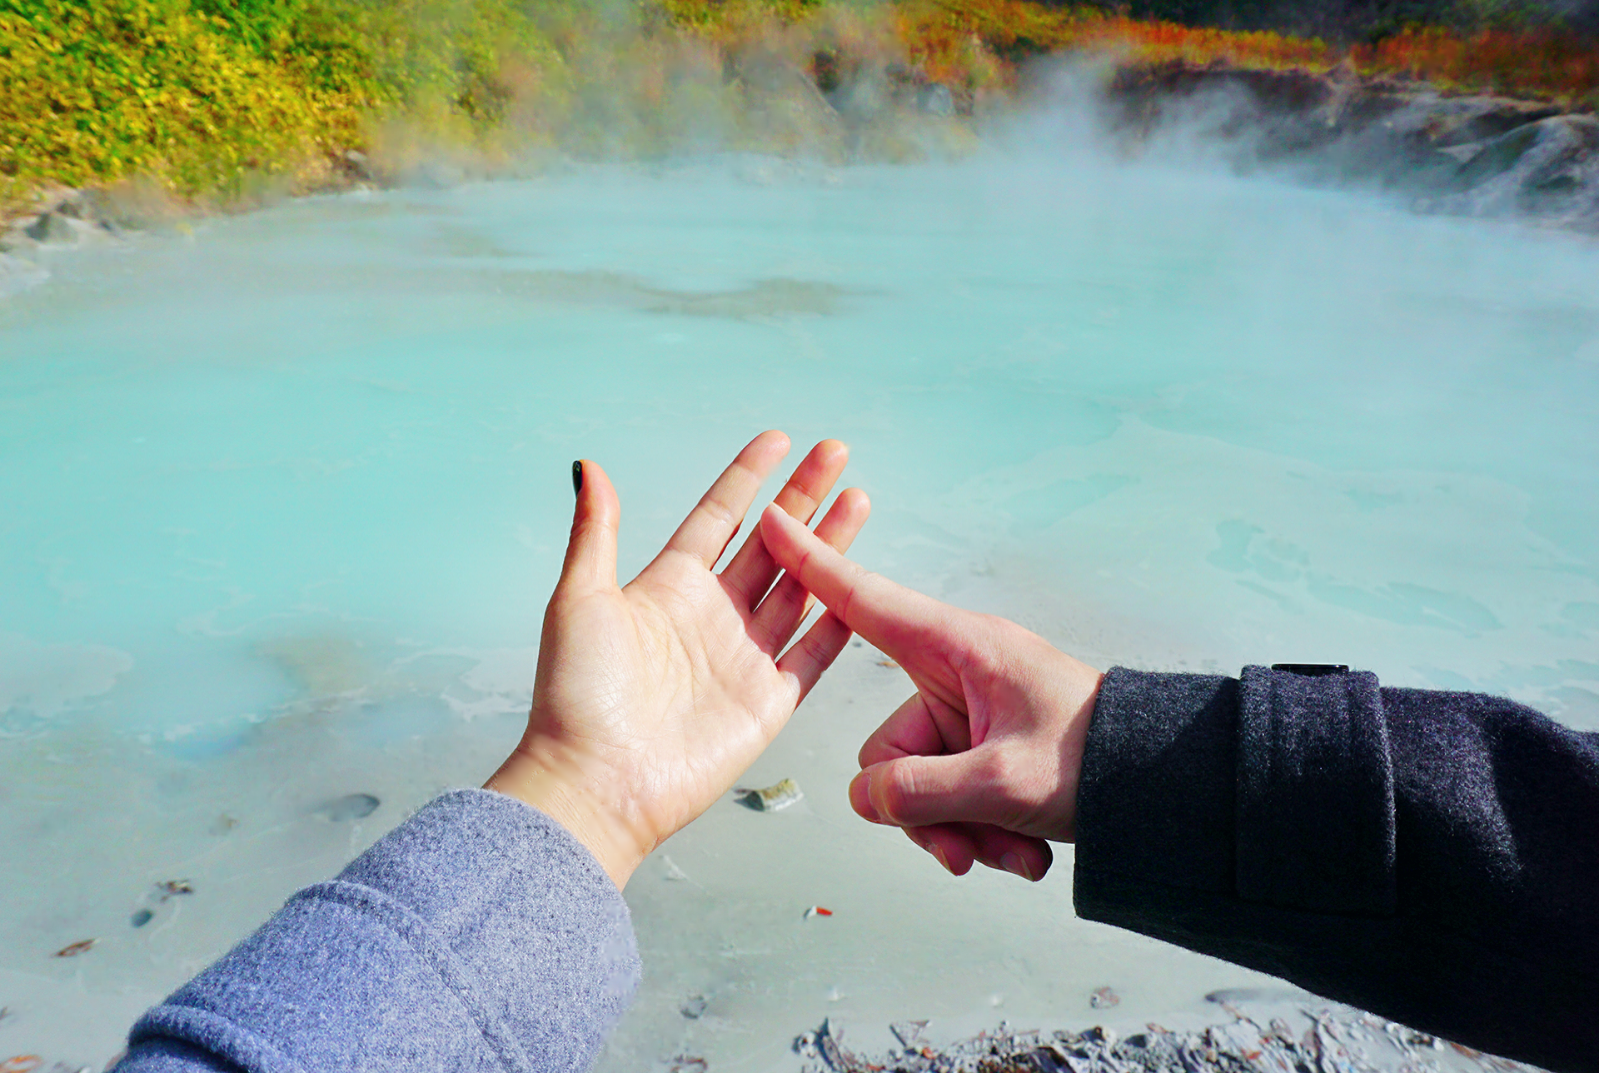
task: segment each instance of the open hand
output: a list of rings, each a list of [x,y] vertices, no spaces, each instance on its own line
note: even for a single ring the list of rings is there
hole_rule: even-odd
[[[716,801],[780,731],[805,695],[846,644],[851,633],[835,615],[825,613],[797,644],[782,652],[811,605],[808,592],[789,576],[772,585],[780,569],[754,531],[720,574],[713,572],[763,481],[790,448],[781,432],[765,432],[748,444],[692,511],[656,558],[624,589],[615,577],[620,502],[602,468],[587,459],[573,466],[579,494],[565,565],[544,619],[529,726],[516,750],[486,785],[543,809],[589,847],[620,888],[646,854]],[[803,530],[847,464],[847,447],[830,439],[813,448],[772,503]],[[815,533],[827,548],[846,549],[865,522],[870,508],[864,492],[851,488],[841,493]]]
[[[759,528],[773,557],[850,628],[897,661],[918,688],[866,741],[858,757],[863,770],[850,785],[851,806],[868,821],[898,826],[955,875],[965,874],[975,861],[1037,881],[1053,862],[1049,842],[1074,839],[1076,796],[1088,726],[1102,675],[1010,621],[952,607],[864,570],[779,511],[766,510]]]

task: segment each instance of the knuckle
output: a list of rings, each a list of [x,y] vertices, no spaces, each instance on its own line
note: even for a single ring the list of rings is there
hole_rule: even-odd
[[[725,525],[732,525],[742,520],[741,516],[736,516],[728,505],[714,496],[707,496],[702,502],[702,508],[712,519]]]
[[[820,482],[813,480],[808,476],[797,472],[790,481],[785,490],[790,492],[796,501],[794,505],[796,510],[804,510],[813,509],[821,497]],[[790,510],[791,515],[795,510]]]
[[[993,749],[988,751],[978,766],[977,775],[987,786],[1001,792],[1015,784],[1020,774],[1018,761],[1004,749]]]
[[[977,777],[984,788],[984,796],[994,804],[998,819],[1014,819],[1030,808],[1033,790],[1036,780],[1033,768],[1027,757],[1009,749],[994,749],[985,757],[977,773]]]
[[[909,810],[916,797],[916,776],[913,768],[908,765],[896,764],[889,767],[881,781],[878,805],[885,818],[899,822],[909,818]]]

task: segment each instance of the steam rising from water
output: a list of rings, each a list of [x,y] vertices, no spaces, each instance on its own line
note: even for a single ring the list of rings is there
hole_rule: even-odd
[[[1501,690],[1581,727],[1599,727],[1599,469],[1590,418],[1599,389],[1599,252],[1581,238],[1407,216],[1366,200],[1051,148],[951,165],[841,169],[756,157],[557,172],[526,182],[324,199],[206,225],[192,242],[158,240],[54,262],[55,279],[0,311],[0,560],[0,710],[8,810],[0,853],[22,877],[0,908],[0,1003],[21,1012],[6,1040],[68,1060],[102,1061],[132,1014],[228,945],[295,886],[321,877],[442,786],[479,781],[515,739],[530,687],[539,615],[561,559],[572,457],[603,460],[622,492],[624,576],[640,568],[724,460],[760,427],[847,440],[877,512],[857,547],[860,561],[953,601],[1014,616],[1092,663],[1234,670],[1246,661],[1333,660],[1374,668],[1387,683]],[[775,816],[715,807],[630,885],[650,982],[602,1068],[631,1069],[682,1050],[711,1056],[716,1068],[787,1069],[786,1040],[828,1012],[872,1025],[905,1016],[1084,1023],[1092,988],[1115,984],[1130,1022],[1161,1015],[1250,974],[1069,919],[1066,860],[1040,890],[990,876],[947,882],[920,854],[849,816],[842,794],[860,740],[909,688],[865,647],[852,649],[747,781],[799,780],[806,802]],[[137,931],[127,919],[150,883],[182,874],[198,892]],[[339,826],[315,810],[351,791],[377,794],[379,812]],[[49,952],[92,935],[103,945],[67,963]]]

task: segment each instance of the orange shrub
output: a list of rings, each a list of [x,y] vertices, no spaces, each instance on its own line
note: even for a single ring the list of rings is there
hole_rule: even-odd
[[[1490,90],[1503,93],[1577,100],[1591,97],[1599,86],[1599,42],[1574,34],[1548,30],[1526,31],[1489,30],[1466,36],[1435,28],[1412,28],[1372,45],[1354,47],[1350,56],[1362,74],[1402,74],[1458,88]]]
[[[1094,9],[1047,8],[1024,0],[909,0],[894,7],[895,26],[908,54],[931,79],[962,82],[979,44],[1010,64],[1039,53],[1101,50],[1131,60],[1154,62],[1177,60],[1197,64],[1219,61],[1242,66],[1261,67],[1329,66],[1338,59],[1323,41],[1290,37],[1270,32],[1234,32],[1106,15]]]
[[[1013,62],[1041,53],[1099,50],[1133,61],[1203,64],[1221,62],[1242,67],[1327,69],[1344,58],[1344,52],[1320,40],[1266,32],[1239,32],[1106,15],[1094,9],[1049,8],[1022,0],[902,0],[891,8],[895,30],[906,52],[931,79],[974,84],[973,59],[985,50],[1001,61],[997,77],[1007,80],[1014,74]],[[1513,31],[1490,30],[1468,35],[1441,28],[1416,27],[1370,45],[1356,45],[1347,53],[1357,70],[1366,75],[1404,74],[1451,89],[1482,90],[1599,105],[1599,40],[1554,29]]]

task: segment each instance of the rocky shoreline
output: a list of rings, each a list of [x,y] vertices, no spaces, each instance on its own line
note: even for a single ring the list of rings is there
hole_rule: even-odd
[[[1344,65],[1324,73],[1301,70],[1248,70],[1219,65],[1166,64],[1120,66],[1107,81],[1102,100],[1101,121],[1124,148],[1135,152],[1163,132],[1181,127],[1219,150],[1240,170],[1275,167],[1316,183],[1369,185],[1406,195],[1417,211],[1457,216],[1509,218],[1592,233],[1599,232],[1599,118],[1549,102],[1476,94],[1449,94],[1422,82],[1363,78]]]
[[[1208,996],[1228,1017],[1200,1028],[1173,1031],[1152,1023],[1123,1034],[1102,1026],[1076,1031],[1013,1030],[1006,1025],[939,1047],[926,1038],[927,1021],[901,1021],[890,1027],[899,1046],[885,1053],[858,1053],[845,1044],[843,1031],[831,1019],[795,1039],[792,1050],[805,1060],[805,1073],[1201,1073],[1541,1073],[1536,1067],[1489,1055],[1334,1002],[1260,1002],[1253,996],[1219,992]],[[705,1060],[684,1055],[671,1064],[675,1073],[706,1073]]]
[[[1422,82],[1360,76],[1345,64],[1328,71],[1166,63],[1117,63],[1098,81],[1091,106],[1101,127],[1125,155],[1137,155],[1174,132],[1217,153],[1239,171],[1270,169],[1313,184],[1369,186],[1404,196],[1416,211],[1463,217],[1513,219],[1542,226],[1599,234],[1599,119],[1553,102],[1446,92]],[[965,89],[951,89],[898,66],[853,69],[843,78],[837,56],[819,54],[808,71],[786,65],[774,83],[770,64],[746,57],[730,66],[730,76],[796,100],[814,115],[812,125],[838,136],[847,156],[857,155],[863,130],[883,129],[897,120],[972,127],[975,101]],[[32,210],[0,222],[0,297],[28,288],[48,273],[32,258],[41,248],[77,246],[180,221],[186,210],[154,191],[126,184],[114,190],[53,190],[41,195]],[[419,171],[427,185],[438,185],[433,166],[387,175],[354,149],[341,152],[330,189],[415,184]]]

